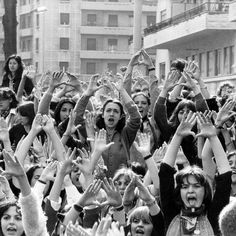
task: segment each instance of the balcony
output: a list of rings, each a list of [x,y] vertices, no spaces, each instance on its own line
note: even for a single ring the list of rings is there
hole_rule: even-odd
[[[119,36],[124,35],[124,36],[131,35],[133,31],[132,27],[113,27],[95,26],[81,26],[81,34],[96,35],[115,35]]]
[[[95,51],[85,50],[81,50],[80,54],[80,58],[83,59],[103,59],[108,60],[112,59],[123,60],[129,60],[131,56],[130,52],[128,51]]]
[[[123,11],[127,12],[128,11],[133,12],[134,7],[134,3],[130,2],[98,2],[82,1],[81,4],[81,9],[83,10],[87,10],[106,11]],[[143,7],[142,8],[143,12],[155,12],[156,10],[155,8],[156,2],[155,5],[153,1],[144,1]]]
[[[157,48],[164,49],[170,47],[170,45],[179,40],[183,41],[183,39],[189,40],[207,35],[220,30],[236,30],[236,22],[230,22],[228,17],[229,9],[229,3],[205,3],[195,8],[184,12],[150,27],[144,30],[144,44],[145,48]]]

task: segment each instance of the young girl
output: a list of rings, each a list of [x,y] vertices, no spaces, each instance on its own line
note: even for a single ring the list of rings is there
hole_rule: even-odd
[[[174,165],[178,149],[182,141],[183,137],[194,134],[191,130],[196,121],[196,115],[190,111],[188,115],[184,114],[183,118],[170,144],[160,167],[159,178],[160,176],[160,186],[161,204],[165,219],[165,223],[167,231],[167,236],[196,235],[200,235],[209,236],[218,235],[219,231],[218,226],[218,216],[223,207],[228,203],[230,194],[231,184],[231,173],[229,164],[226,155],[216,134],[215,128],[205,116],[197,114],[198,121],[201,133],[196,136],[201,136],[208,138],[207,142],[210,142],[215,158],[218,169],[218,176],[215,177],[215,190],[213,195],[213,193],[207,177],[203,170],[195,166],[188,166],[183,169],[174,177],[175,172]]]

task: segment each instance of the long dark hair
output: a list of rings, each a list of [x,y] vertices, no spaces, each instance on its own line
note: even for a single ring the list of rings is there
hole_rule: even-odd
[[[193,165],[194,166],[188,166],[182,169],[176,176],[176,187],[174,192],[177,205],[181,208],[185,207],[184,206],[184,204],[182,200],[180,191],[182,186],[183,182],[184,179],[190,177],[188,176],[193,176],[198,182],[200,185],[204,187],[205,191],[204,198],[202,204],[204,204],[205,208],[205,212],[208,209],[211,203],[212,199],[212,190],[209,182],[206,175],[202,169],[197,166]]]
[[[17,212],[19,212],[21,216],[20,209],[20,208],[17,202],[17,201],[13,202],[9,202],[5,203],[0,206],[0,223],[1,221],[1,220],[4,214],[8,209],[12,207],[16,207],[17,208]],[[0,236],[4,236],[3,231],[2,233],[2,229],[0,226]],[[22,232],[24,233],[20,236],[25,236],[25,232]]]
[[[24,103],[17,108],[17,112],[22,116],[26,117],[30,120],[29,121],[30,126],[31,126],[35,117],[34,103],[32,102],[26,102]]]
[[[103,105],[102,110],[102,114],[99,114],[96,119],[96,124],[99,129],[103,129],[102,128],[106,129],[105,122],[104,123],[104,118],[102,116],[106,107],[107,104],[110,103],[114,103],[118,105],[120,109],[120,119],[117,124],[115,129],[120,133],[124,127],[126,122],[124,110],[122,105],[120,101],[116,99],[107,99]]]
[[[74,107],[76,103],[75,102],[74,100],[67,98],[61,100],[60,101],[57,105],[54,112],[54,118],[57,126],[61,123],[60,114],[61,109],[63,105],[63,104],[68,103],[72,104],[73,108]]]
[[[6,62],[5,63],[4,67],[3,69],[6,74],[7,75],[11,74],[11,72],[9,68],[9,62],[11,59],[15,59],[18,64],[18,69],[16,71],[16,75],[17,77],[22,75],[22,73],[24,69],[24,65],[20,56],[18,55],[14,54],[10,56],[9,56]]]
[[[16,98],[16,95],[14,91],[7,87],[3,87],[1,88],[0,89],[0,100],[1,98],[6,99],[11,99],[10,106],[9,108],[11,109],[12,108],[16,108],[18,104],[18,102]]]
[[[178,119],[178,115],[179,111],[185,108],[186,107],[190,110],[194,112],[196,112],[196,108],[194,102],[192,101],[187,99],[183,99],[183,100],[179,102],[172,114],[169,120],[169,122],[172,128],[176,129],[180,123]]]

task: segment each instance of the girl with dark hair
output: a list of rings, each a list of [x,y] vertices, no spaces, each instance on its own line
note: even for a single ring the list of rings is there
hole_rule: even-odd
[[[24,66],[21,57],[17,55],[11,55],[7,60],[4,67],[4,72],[2,84],[1,86],[4,87],[9,87],[16,93],[17,93],[19,85],[20,85],[22,75],[24,68]],[[34,86],[32,82],[29,78],[26,78],[24,89],[27,95],[30,95]]]
[[[102,113],[97,117],[96,126],[100,129],[104,128],[107,132],[107,138],[108,142],[115,142],[112,146],[102,154],[104,162],[108,169],[107,175],[112,178],[115,172],[122,164],[127,165],[129,164],[130,156],[129,150],[135,138],[140,125],[140,115],[136,106],[126,91],[123,86],[123,80],[122,76],[118,76],[118,83],[115,88],[119,91],[128,112],[129,116],[129,120],[126,124],[125,120],[125,116],[123,106],[118,100],[114,100],[110,99],[105,102],[102,109]],[[97,83],[98,76],[94,75],[91,79],[88,87],[81,98],[78,102],[76,106],[77,118],[77,122],[84,125],[84,120],[83,116],[87,105],[90,98],[97,90],[101,88]]]
[[[190,76],[188,72],[184,71],[182,76],[185,76],[187,82],[190,84],[195,95],[195,102],[185,99],[179,102],[172,113],[172,114],[168,120],[167,115],[167,106],[166,104],[168,93],[178,82],[180,75],[179,71],[175,70],[171,71],[166,79],[162,90],[156,102],[154,110],[154,118],[161,132],[162,137],[164,141],[168,143],[175,132],[182,119],[184,112],[194,111],[202,111],[209,110],[205,100],[202,95],[199,87],[195,83]],[[182,149],[190,164],[194,164],[201,165],[201,162],[198,157],[197,152],[197,146],[196,141],[192,136],[188,136],[183,138],[181,145]]]
[[[218,217],[221,210],[229,201],[231,186],[231,170],[225,153],[217,136],[215,127],[212,124],[210,120],[203,115],[197,113],[197,117],[191,110],[188,114],[185,112],[168,148],[160,167],[159,178],[160,176],[160,188],[161,204],[168,236],[197,235],[211,236],[215,235],[219,235],[218,221]],[[207,138],[206,145],[210,144],[215,158],[218,169],[218,176],[215,177],[215,187],[213,193],[212,188],[206,173],[200,168],[196,166],[188,166],[184,168],[174,177],[176,171],[174,167],[178,150],[183,138],[194,134],[191,130],[196,122],[196,118],[198,121],[200,132],[197,136]]]
[[[16,94],[9,88],[0,88],[0,116],[4,118],[6,121],[9,129],[17,122],[16,113],[16,109],[18,102],[16,98]]]

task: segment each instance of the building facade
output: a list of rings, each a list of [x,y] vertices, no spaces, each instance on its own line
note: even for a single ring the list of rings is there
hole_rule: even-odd
[[[89,0],[26,0],[19,0],[17,12],[18,16],[18,52],[22,57],[25,63],[35,65],[39,73],[48,70],[67,70],[74,73],[82,75],[82,78],[86,78],[92,74],[97,73],[101,73],[107,70],[112,71],[116,74],[120,67],[127,64],[133,52],[130,46],[130,41],[133,30],[133,13],[134,3],[128,0],[107,0],[103,1]],[[144,1],[142,19],[142,28],[155,24],[156,20],[156,5],[155,0]]]
[[[156,25],[146,28],[144,35],[144,47],[148,50],[156,50],[156,66],[157,76],[164,79],[170,69],[171,61],[177,58],[183,58],[187,60],[194,60],[198,62],[202,76],[207,84],[211,95],[215,95],[219,84],[226,82],[233,83],[236,88],[236,1],[223,1],[217,0],[213,1],[197,0],[189,0],[185,1],[177,0],[159,0],[157,6],[157,21]]]

